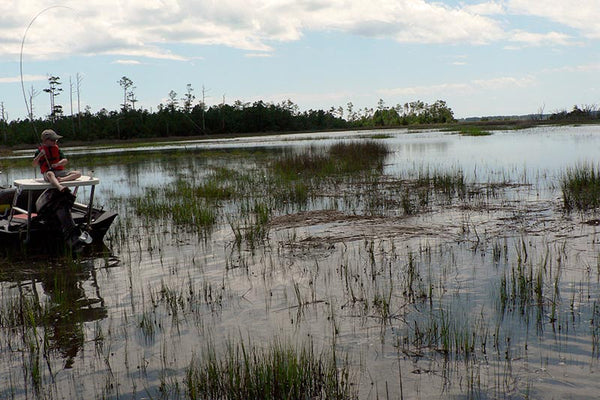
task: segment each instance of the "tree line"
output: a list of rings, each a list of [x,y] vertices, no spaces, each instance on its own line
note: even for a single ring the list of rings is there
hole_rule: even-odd
[[[445,101],[439,100],[432,104],[419,101],[388,107],[382,99],[375,108],[356,109],[351,102],[344,107],[332,107],[328,110],[312,110],[302,111],[290,99],[277,103],[257,101],[251,103],[239,101],[229,104],[206,105],[204,87],[201,99],[197,100],[192,85],[188,84],[182,98],[173,90],[169,92],[166,104],[158,104],[156,112],[136,107],[135,85],[132,80],[124,76],[117,82],[123,90],[123,99],[120,110],[110,111],[104,108],[93,114],[88,106],[82,112],[78,106],[74,113],[71,95],[71,115],[65,115],[64,109],[57,101],[57,96],[62,92],[60,78],[51,75],[48,81],[48,88],[43,90],[51,97],[51,110],[47,116],[34,118],[32,98],[35,93],[32,87],[28,119],[7,122],[2,112],[0,139],[4,145],[33,144],[39,142],[39,132],[50,127],[71,141],[120,140],[139,138],[196,136],[201,135],[274,132],[310,131],[436,123],[454,122],[453,112]],[[78,75],[77,84],[77,101],[79,104],[79,88],[80,80]]]
[[[574,105],[571,111],[563,110],[558,111],[550,115],[548,118],[550,121],[559,122],[584,122],[589,121],[596,120],[600,119],[600,113],[597,105],[593,104],[587,104],[583,105]]]

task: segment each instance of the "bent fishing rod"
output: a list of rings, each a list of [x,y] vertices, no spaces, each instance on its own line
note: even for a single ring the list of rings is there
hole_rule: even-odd
[[[63,8],[75,11],[77,11],[71,7],[62,5],[53,5],[42,10],[34,16],[28,25],[23,35],[20,51],[20,58],[19,62],[20,70],[20,79],[22,92],[28,116],[32,126],[35,134],[37,135],[37,131],[33,122],[32,110],[30,110],[29,104],[27,100],[27,97],[24,86],[23,63],[23,59],[24,47],[28,31],[37,19],[40,16],[46,12],[52,9],[59,8]]]

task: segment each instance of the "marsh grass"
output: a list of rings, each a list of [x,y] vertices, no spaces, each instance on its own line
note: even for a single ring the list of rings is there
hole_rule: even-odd
[[[562,192],[564,209],[568,211],[575,210],[580,211],[584,211],[600,207],[600,166],[584,163],[567,169],[560,179],[560,183]]]
[[[462,127],[459,132],[460,135],[465,136],[488,136],[492,134],[491,132],[483,130],[482,128],[473,126],[471,127]]]
[[[324,154],[313,147],[299,154],[285,154],[272,164],[272,170],[277,174],[290,180],[294,180],[303,177],[323,177],[335,174],[349,174],[379,170],[383,167],[383,163],[389,152],[388,147],[383,143],[371,140],[356,142],[341,142],[333,144]]]
[[[380,142],[369,140],[357,142],[339,142],[324,150],[311,148],[301,154],[285,153],[272,163],[255,165],[239,170],[227,167],[214,167],[208,174],[180,177],[166,187],[148,187],[143,194],[131,200],[136,213],[149,220],[156,219],[170,220],[177,226],[196,228],[199,232],[208,233],[219,220],[226,220],[232,229],[235,244],[248,243],[252,248],[265,239],[268,233],[268,220],[274,214],[301,210],[308,206],[309,202],[329,188],[334,187],[340,175],[381,174],[384,160],[389,153],[387,146]],[[356,192],[356,202],[360,202],[360,191]],[[239,216],[231,219],[224,212]]]
[[[178,181],[173,188],[148,188],[144,195],[132,199],[131,202],[137,214],[143,216],[147,219],[161,219],[170,218],[177,225],[196,227],[199,231],[205,231],[210,229],[216,221],[217,216],[214,207],[204,201],[196,195],[194,187],[182,181]]]
[[[592,306],[592,317],[590,321],[590,326],[592,342],[592,355],[597,358],[600,358],[600,304],[595,300]]]
[[[400,209],[407,215],[413,215],[425,211],[430,210],[432,206],[439,204],[443,205],[448,204],[457,199],[463,201],[468,198],[469,188],[472,187],[467,181],[461,169],[446,170],[440,170],[435,168],[423,167],[415,171],[410,175],[402,179],[403,184],[398,195],[399,200],[398,204]]]
[[[273,163],[272,170],[278,175],[285,180],[291,181],[303,178],[309,178],[315,176],[323,176],[332,174],[337,170],[334,162],[324,155],[318,154],[314,148],[301,154],[289,154],[282,157]]]
[[[301,152],[283,152],[274,161],[255,164],[246,168],[214,167],[207,173],[181,177],[165,187],[149,187],[144,194],[132,200],[137,213],[148,218],[171,219],[177,226],[189,226],[208,234],[219,220],[228,222],[234,235],[234,242],[238,245],[245,242],[254,247],[268,236],[268,219],[275,215],[300,211],[324,202],[320,199],[331,199],[336,207],[348,212],[375,215],[384,215],[402,210],[404,214],[409,215],[428,210],[436,199],[440,199],[446,204],[456,198],[465,199],[469,186],[461,170],[444,171],[426,167],[419,169],[413,178],[399,180],[383,176],[383,165],[390,151],[385,143],[373,140],[337,142],[326,148],[311,147]],[[339,191],[343,181],[346,190]]]
[[[201,355],[195,354],[186,371],[185,385],[187,394],[190,399],[279,399],[353,399],[358,398],[350,382],[350,372],[347,363],[340,363],[336,358],[335,351],[316,354],[312,345],[295,349],[290,345],[277,341],[264,348],[242,342],[237,344],[229,342],[225,354],[219,355],[212,344],[207,345]]]
[[[436,169],[432,170],[428,168],[424,168],[419,171],[416,183],[417,187],[427,189],[445,194],[449,199],[456,195],[460,198],[464,198],[466,193],[467,185],[463,171],[460,169],[449,171]]]
[[[513,236],[520,219],[500,220],[510,228],[479,228],[478,247],[473,247],[459,222],[474,230],[478,215],[466,208],[473,186],[459,169],[410,168],[400,176],[383,176],[383,151],[349,147],[355,142],[329,148],[317,148],[299,154],[277,152],[276,162],[251,158],[239,165],[219,154],[223,167],[214,167],[210,161],[184,165],[182,177],[158,187],[149,187],[142,198],[115,203],[125,214],[111,227],[124,268],[97,272],[103,280],[99,286],[81,282],[89,290],[113,291],[109,317],[76,326],[85,336],[72,380],[62,388],[67,371],[60,370],[54,384],[46,362],[63,356],[53,342],[53,327],[61,328],[64,338],[84,338],[76,329],[63,329],[62,321],[78,318],[74,305],[64,293],[63,277],[45,284],[41,299],[30,292],[9,297],[19,289],[11,285],[0,297],[0,325],[4,330],[3,344],[10,367],[31,398],[64,398],[73,393],[100,398],[134,397],[211,399],[266,398],[355,398],[359,386],[362,398],[458,397],[463,398],[502,398],[520,395],[529,374],[511,366],[520,359],[543,366],[559,352],[565,354],[576,344],[573,360],[591,347],[591,366],[600,358],[600,307],[596,298],[600,261],[547,245],[552,233]],[[345,237],[339,243],[319,227],[300,225],[269,231],[272,217],[301,210],[340,210],[350,216],[401,211],[414,214],[454,202],[468,200],[456,207],[451,203],[451,229],[439,234],[401,229],[406,222],[428,223],[429,217],[401,218],[393,237]],[[275,342],[255,343],[236,341],[223,348],[211,342],[210,335],[230,335],[239,326],[242,331],[247,327],[263,336],[272,325],[298,343],[308,336],[326,350]],[[209,210],[213,217],[204,226],[217,226],[214,242],[194,243],[195,236],[172,230],[172,225],[197,226],[202,214],[192,203]],[[361,361],[356,370],[336,354],[336,345],[329,342],[330,335]],[[393,391],[395,363],[409,373],[400,374],[400,394]],[[589,263],[588,281],[578,282],[574,270]],[[502,190],[510,179],[506,177],[497,189],[487,184],[500,203],[504,201]],[[559,351],[542,347],[553,328]],[[247,245],[256,251],[236,251],[226,230],[231,229],[237,246]],[[531,329],[536,314],[541,321],[539,329]],[[52,291],[54,305],[44,302]],[[198,350],[190,363],[189,348]],[[170,236],[180,236],[181,242],[169,242]],[[558,263],[568,266],[564,276]],[[545,389],[553,385],[546,381],[539,387]],[[496,210],[480,208],[488,215]],[[532,394],[540,390],[533,382]],[[142,340],[129,340],[132,333]]]

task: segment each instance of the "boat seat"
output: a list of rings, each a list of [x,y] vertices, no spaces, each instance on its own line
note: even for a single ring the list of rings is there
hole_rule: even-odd
[[[27,213],[23,213],[21,214],[15,214],[13,215],[13,219],[22,220],[27,220],[28,216],[28,214]],[[36,217],[37,217],[37,213],[31,213],[31,217],[32,219]]]
[[[13,208],[15,212],[12,217],[13,219],[22,220],[27,220],[28,218],[28,214],[27,210],[25,210],[19,207],[15,206]],[[38,213],[31,213],[31,217],[32,219],[36,217],[37,217]]]

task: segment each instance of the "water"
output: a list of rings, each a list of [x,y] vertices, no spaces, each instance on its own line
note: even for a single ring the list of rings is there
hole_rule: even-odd
[[[510,183],[492,194],[436,202],[413,215],[405,215],[397,203],[379,209],[381,213],[366,212],[362,201],[369,198],[367,189],[358,202],[342,183],[303,207],[291,205],[271,217],[268,240],[237,246],[234,225],[244,222],[239,199],[220,204],[218,221],[208,233],[175,225],[170,220],[138,218],[130,198],[144,195],[149,187],[164,188],[181,178],[200,181],[217,166],[239,171],[261,168],[286,151],[321,151],[337,141],[361,141],[382,131],[326,133],[158,144],[141,148],[65,149],[73,168],[90,171],[102,181],[96,192],[97,203],[121,213],[107,236],[104,250],[75,259],[13,256],[0,262],[0,355],[0,398],[134,398],[185,397],[184,375],[193,354],[201,354],[208,342],[221,349],[228,341],[267,344],[278,338],[299,346],[309,344],[347,354],[360,398],[486,397],[536,398],[572,396],[586,398],[597,392],[600,272],[597,249],[597,226],[582,224],[596,215],[562,213],[558,182],[565,169],[583,162],[598,163],[600,126],[534,128],[522,131],[501,131],[485,137],[467,137],[445,132],[384,131],[386,137],[377,139],[391,148],[382,173],[391,180],[409,180],[422,170],[463,171],[468,184],[480,187],[493,183]],[[35,174],[31,167],[11,167],[4,161],[0,184]],[[27,153],[18,152],[14,162]]]

